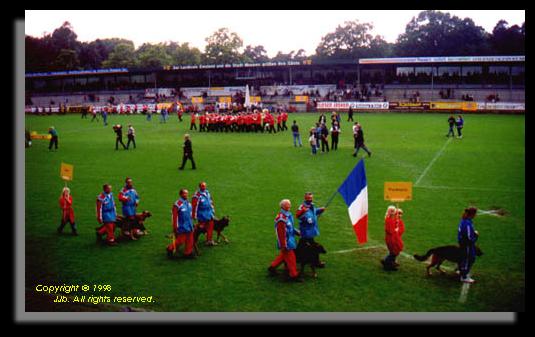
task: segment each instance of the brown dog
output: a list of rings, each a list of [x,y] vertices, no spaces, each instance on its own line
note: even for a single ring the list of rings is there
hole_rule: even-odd
[[[447,260],[458,264],[461,260],[463,256],[463,252],[459,246],[453,245],[447,245],[430,249],[426,254],[422,256],[415,254],[414,258],[419,261],[423,261],[427,260],[432,255],[431,263],[427,267],[427,276],[432,275],[430,270],[433,266],[441,273],[445,273],[440,267],[443,262]],[[476,255],[479,256],[484,255],[480,248],[476,245]]]
[[[214,218],[214,230],[217,234],[216,242],[220,243],[220,236],[225,243],[229,243],[229,241],[222,232],[229,224],[230,219],[229,216],[224,216],[223,218],[219,219]],[[195,226],[194,231],[194,248],[196,255],[200,255],[198,248],[197,242],[200,235],[207,232],[206,227]]]
[[[141,213],[136,213],[134,221],[130,221],[126,218],[120,215],[117,215],[116,222],[116,227],[121,228],[121,235],[128,237],[133,240],[137,240],[136,235],[139,236],[146,235],[148,232],[144,226],[144,222],[147,218],[152,216],[151,211],[144,211]]]

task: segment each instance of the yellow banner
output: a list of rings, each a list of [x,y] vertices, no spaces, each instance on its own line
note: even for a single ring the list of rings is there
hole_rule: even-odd
[[[229,96],[221,96],[219,97],[218,98],[218,102],[221,103],[232,103],[232,98]]]
[[[191,97],[191,102],[194,103],[203,103],[203,97]]]
[[[32,131],[30,134],[30,138],[33,139],[42,139],[47,140],[51,139],[51,135],[49,134],[39,134],[35,131]]]
[[[399,202],[402,201],[412,200],[412,182],[384,182],[384,200],[397,201]]]
[[[462,110],[463,108],[463,102],[430,102],[430,108],[433,109],[456,110]]]
[[[174,103],[159,103],[156,105],[157,109],[157,110],[161,110],[162,108],[167,109],[171,108],[173,104]]]
[[[60,177],[64,180],[72,181],[73,177],[73,165],[62,163],[61,164],[60,173]]]
[[[477,102],[463,102],[462,105],[462,110],[465,111],[476,111],[477,109]]]
[[[308,98],[310,97],[306,96],[295,96],[295,102],[308,102]]]
[[[250,96],[250,102],[253,103],[257,103],[261,102],[261,97],[259,96]]]

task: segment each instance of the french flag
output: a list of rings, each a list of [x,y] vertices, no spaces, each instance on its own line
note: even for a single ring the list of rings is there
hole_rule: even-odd
[[[362,244],[367,242],[368,212],[368,202],[367,183],[364,164],[364,160],[361,159],[338,189],[345,202],[348,207],[349,214],[358,242]]]

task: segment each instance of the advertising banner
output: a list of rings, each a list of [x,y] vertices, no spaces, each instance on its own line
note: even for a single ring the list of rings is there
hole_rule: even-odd
[[[370,109],[375,110],[385,110],[389,109],[389,102],[319,102],[317,105],[317,109],[332,110],[348,110],[349,108],[353,109],[362,110]]]

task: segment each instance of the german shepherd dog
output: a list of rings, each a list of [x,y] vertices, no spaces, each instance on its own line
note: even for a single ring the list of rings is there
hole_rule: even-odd
[[[431,263],[427,267],[427,275],[430,276],[431,274],[430,268],[435,267],[441,273],[445,273],[440,267],[442,263],[446,260],[453,262],[458,264],[462,258],[464,253],[459,246],[453,245],[447,245],[430,249],[426,254],[422,256],[415,254],[414,258],[419,261],[423,261],[427,260],[432,255]],[[480,256],[484,254],[483,253],[480,248],[476,244],[476,256]]]
[[[310,265],[314,278],[317,278],[316,267],[320,264],[320,260],[319,255],[327,253],[324,247],[320,244],[316,242],[312,243],[308,242],[302,239],[299,241],[295,251],[296,259],[296,263],[301,265],[301,274],[303,274],[306,264]]]
[[[121,229],[121,235],[128,237],[133,240],[137,240],[136,236],[146,235],[148,232],[145,226],[144,227],[144,222],[147,218],[152,216],[151,212],[146,210],[141,213],[136,213],[134,221],[130,221],[126,218],[118,214],[115,222],[116,226]]]
[[[226,244],[230,241],[224,236],[223,231],[225,227],[229,226],[230,216],[225,216],[220,219],[214,218],[214,230],[217,235],[216,242],[220,243],[220,236]],[[203,226],[195,226],[194,231],[194,249],[196,254],[199,255],[198,245],[197,245],[199,237],[202,234],[207,233],[207,229]]]

